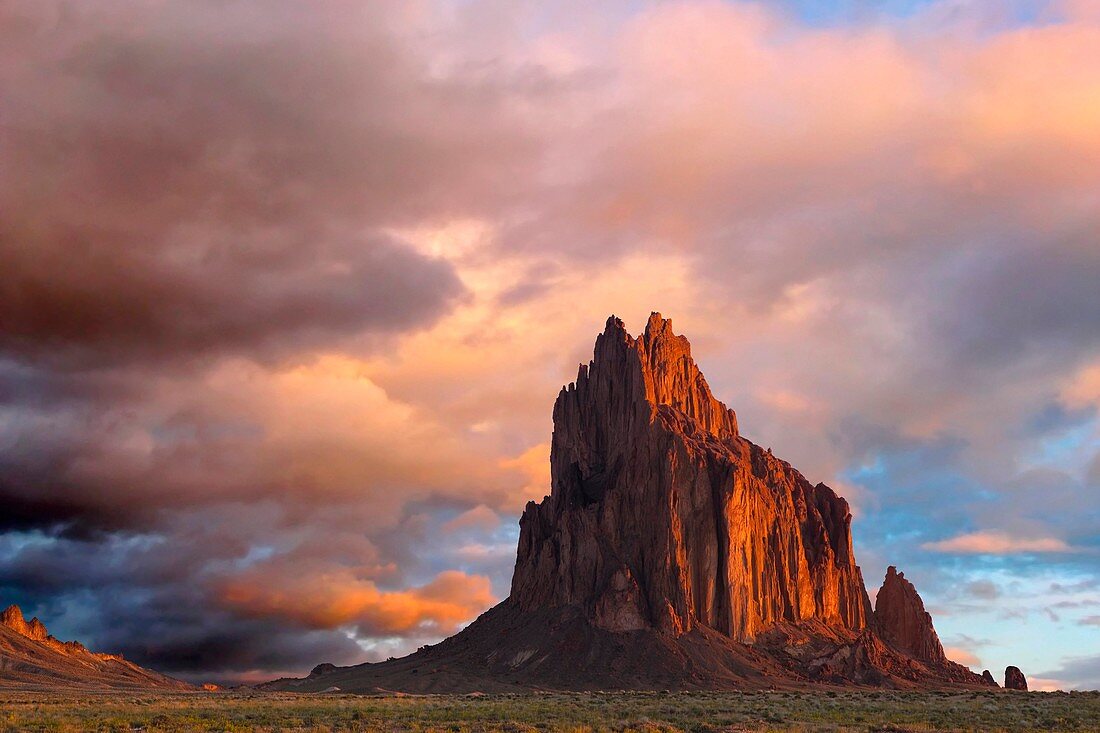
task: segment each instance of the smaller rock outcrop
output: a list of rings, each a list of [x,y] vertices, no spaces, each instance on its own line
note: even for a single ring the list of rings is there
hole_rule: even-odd
[[[333,663],[321,663],[314,667],[308,676],[312,678],[328,674],[338,669]]]
[[[931,616],[925,610],[923,602],[912,583],[906,580],[903,573],[898,573],[895,566],[889,566],[883,584],[877,595],[874,616],[876,630],[887,643],[916,659],[933,664],[944,664],[946,656],[941,643],[933,627]]]
[[[1004,685],[1005,689],[1027,691],[1028,687],[1026,678],[1022,672],[1018,667],[1009,665],[1005,671],[1005,681]]]
[[[24,616],[19,606],[12,604],[0,614],[0,623],[25,637],[39,641],[44,641],[49,637],[46,628],[37,617],[32,618],[29,622],[25,620]]]
[[[89,654],[88,650],[81,644],[75,641],[62,642],[49,634],[45,626],[37,617],[33,617],[30,621],[26,621],[19,606],[13,604],[0,613],[0,624],[27,638],[40,643],[63,654]]]
[[[987,684],[994,687],[1000,687],[988,669],[983,671],[982,676],[982,680]]]

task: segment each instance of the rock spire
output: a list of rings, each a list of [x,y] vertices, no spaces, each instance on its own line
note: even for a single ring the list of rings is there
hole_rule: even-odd
[[[945,662],[946,658],[942,645],[933,627],[931,615],[926,612],[923,602],[912,583],[905,579],[904,573],[899,573],[894,566],[890,566],[876,598],[874,618],[876,630],[886,642],[916,659],[937,664]]]
[[[1005,689],[1024,691],[1028,691],[1028,686],[1026,678],[1020,669],[1015,666],[1008,666],[1005,671],[1005,681],[1004,685]]]
[[[576,381],[562,389],[555,404],[551,457],[551,494],[541,504],[529,503],[524,511],[511,599],[523,609],[580,606],[598,627],[619,631],[652,627],[676,636],[701,624],[745,643],[774,623],[815,620],[854,630],[866,627],[872,611],[852,552],[849,505],[825,484],[811,485],[794,467],[740,436],[735,413],[715,398],[692,357],[688,339],[673,332],[671,321],[653,312],[643,334],[634,339],[614,315],[597,338],[592,361],[580,367]]]

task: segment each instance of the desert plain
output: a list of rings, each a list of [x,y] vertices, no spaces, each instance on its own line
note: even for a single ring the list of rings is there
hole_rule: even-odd
[[[1100,692],[1073,692],[832,690],[807,692],[660,692],[515,693],[459,695],[318,695],[246,692],[188,693],[108,693],[0,692],[0,731],[117,731],[180,732],[189,731],[280,732],[396,731],[470,733],[497,731],[512,733],[680,732],[707,733],[754,731],[916,732],[921,731],[1100,731]]]

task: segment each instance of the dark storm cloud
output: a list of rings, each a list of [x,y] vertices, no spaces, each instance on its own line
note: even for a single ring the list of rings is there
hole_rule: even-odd
[[[0,234],[7,267],[0,288],[0,347],[7,355],[41,362],[60,362],[63,368],[89,368],[140,359],[174,360],[178,365],[213,352],[278,353],[320,344],[365,330],[396,331],[430,321],[462,290],[451,268],[386,239],[344,240],[347,235],[322,231],[304,232],[266,257],[242,256],[236,247],[258,248],[241,238],[205,252],[191,243],[157,249],[156,234],[143,233],[127,244],[122,233],[105,232],[65,234],[44,243],[8,230]]]
[[[159,510],[213,497],[255,497],[287,489],[304,444],[269,451],[265,419],[216,409],[233,395],[214,395],[202,381],[231,357],[273,365],[312,360],[314,351],[370,348],[374,338],[427,327],[468,295],[450,262],[418,251],[391,231],[485,211],[513,194],[499,180],[523,181],[536,149],[515,102],[559,94],[556,83],[536,68],[440,67],[438,54],[424,46],[423,8],[335,3],[262,7],[246,3],[199,2],[190,5],[26,2],[5,4],[0,31],[3,126],[0,136],[0,256],[5,266],[0,285],[0,469],[0,495],[10,507],[0,524],[17,527],[67,525],[69,531],[149,524]],[[379,481],[403,482],[387,450],[374,453]],[[311,441],[320,450],[343,451],[335,439]]]
[[[193,604],[181,605],[176,597],[171,603],[151,604],[129,602],[103,611],[119,613],[121,621],[96,634],[95,642],[99,648],[115,651],[152,668],[197,681],[235,682],[254,677],[258,669],[269,675],[274,671],[299,673],[302,668],[325,661],[345,665],[360,662],[364,651],[345,634],[338,631],[306,631],[288,627],[276,619],[250,619],[219,611],[216,607],[204,607]]]
[[[436,116],[469,115],[471,102],[413,80],[421,73],[368,13],[334,5],[311,13],[198,3],[188,7],[18,4],[5,9],[4,121],[0,243],[6,273],[0,285],[0,350],[11,356],[85,368],[151,358],[184,362],[212,351],[294,350],[366,330],[395,331],[431,322],[464,291],[450,264],[421,255],[378,231],[472,189],[475,170],[456,159],[465,145],[479,146],[479,127],[442,138],[425,134]],[[495,149],[509,148],[508,136],[497,135]],[[356,24],[361,34],[350,37],[344,24]]]
[[[276,502],[219,506],[179,513],[162,520],[159,532],[118,531],[83,537],[12,531],[0,536],[0,598],[44,619],[55,636],[80,639],[97,651],[121,652],[137,663],[196,680],[239,681],[280,672],[299,673],[322,661],[347,664],[364,660],[365,650],[349,635],[407,638],[412,646],[438,637],[429,626],[438,621],[452,625],[482,611],[493,599],[485,595],[489,581],[455,572],[441,574],[430,583],[418,583],[394,563],[409,558],[409,549],[390,536],[377,545],[364,535],[363,507],[320,508],[311,516],[292,520]],[[228,585],[252,588],[252,594],[272,592],[286,605],[261,614],[238,596],[229,601],[220,596]],[[333,603],[338,591],[345,606],[330,621],[323,608]],[[301,597],[286,597],[288,576],[300,583]],[[360,600],[362,611],[345,614],[346,602]],[[383,600],[379,611],[370,601],[377,596]],[[413,592],[385,589],[413,585]],[[324,526],[323,538],[313,529]],[[404,544],[421,542],[414,536]]]

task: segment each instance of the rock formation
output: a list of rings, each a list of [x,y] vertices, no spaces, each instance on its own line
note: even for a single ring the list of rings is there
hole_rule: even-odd
[[[26,621],[19,607],[15,605],[11,605],[0,614],[0,624],[27,638],[38,642],[56,651],[66,654],[90,653],[83,645],[75,641],[63,642],[50,635],[42,622],[36,617]]]
[[[368,691],[379,688],[417,692],[559,688],[573,689],[800,688],[826,683],[902,687],[985,686],[980,676],[946,659],[919,594],[891,567],[873,613],[853,551],[849,504],[825,484],[812,484],[787,463],[741,436],[735,413],[715,398],[693,359],[687,339],[672,332],[671,322],[653,313],[642,336],[632,337],[618,318],[611,317],[596,340],[593,358],[559,394],[554,404],[550,493],[541,503],[529,502],[523,513],[510,597],[453,637],[401,659],[341,668],[321,665],[308,678],[268,682],[266,689]]]
[[[43,688],[74,687],[87,689],[134,688],[190,689],[190,685],[133,664],[119,655],[89,652],[80,642],[58,640],[47,632],[46,627],[36,618],[27,621],[18,606],[11,605],[0,614],[0,688],[39,689]]]
[[[1027,691],[1028,689],[1026,678],[1020,669],[1015,666],[1008,666],[1005,671],[1005,680],[1004,685],[1005,689]]]
[[[903,573],[898,573],[894,566],[890,566],[876,598],[874,617],[875,627],[880,636],[890,645],[916,659],[935,664],[947,662],[944,650],[932,624],[932,618],[925,610],[923,602],[912,583],[906,580]]]
[[[49,636],[45,627],[37,617],[32,618],[30,622],[26,621],[19,607],[13,604],[0,613],[0,624],[28,638],[38,641],[45,641]]]
[[[999,686],[990,671],[988,669],[982,671],[982,679],[987,685],[995,687],[999,687]]]
[[[816,620],[858,631],[867,625],[871,609],[851,547],[849,505],[824,484],[812,485],[787,463],[739,436],[735,413],[715,398],[692,358],[687,338],[673,334],[670,322],[654,312],[641,338],[631,338],[618,318],[611,317],[596,342],[594,358],[556,398],[551,455],[551,494],[540,504],[528,503],[520,522],[520,539],[511,597],[522,610],[575,605],[585,607],[595,625],[615,632],[652,627],[676,636],[702,625],[745,643],[776,622]]]

